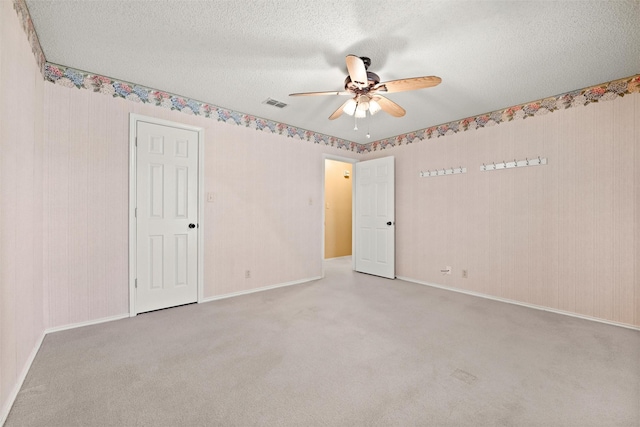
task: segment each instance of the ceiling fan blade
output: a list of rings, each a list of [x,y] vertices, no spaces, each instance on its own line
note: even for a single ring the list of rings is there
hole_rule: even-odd
[[[347,55],[346,59],[346,63],[349,75],[353,84],[360,88],[368,86],[367,79],[368,81],[366,69],[363,61],[360,57],[353,55]]]
[[[333,120],[339,117],[343,114],[345,105],[350,101],[351,101],[351,98],[346,101],[336,110],[329,116],[329,120]]]
[[[290,96],[312,96],[333,95],[352,95],[352,93],[351,92],[343,91],[326,91],[322,92],[314,92],[298,93],[294,93],[288,95]]]
[[[401,106],[394,102],[389,99],[379,95],[372,98],[379,104],[382,110],[395,117],[400,117],[404,116],[406,112]]]
[[[392,81],[382,82],[376,85],[373,90],[387,93],[391,93],[426,88],[436,86],[441,83],[442,79],[436,76],[425,76],[421,77],[394,80]]]

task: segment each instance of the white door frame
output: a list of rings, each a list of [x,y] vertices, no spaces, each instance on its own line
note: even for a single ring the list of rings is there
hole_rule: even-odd
[[[203,240],[204,218],[204,128],[192,126],[166,120],[130,113],[129,136],[129,316],[133,317],[137,315],[135,302],[136,294],[135,290],[137,269],[136,255],[137,251],[137,234],[136,211],[137,202],[136,173],[137,166],[136,149],[136,137],[137,121],[145,122],[198,132],[198,226],[197,230],[198,242],[197,292],[197,302],[201,303],[203,299],[204,244]]]
[[[322,277],[325,277],[324,259],[325,253],[325,238],[326,228],[325,224],[326,218],[326,205],[325,194],[326,190],[325,181],[325,170],[326,160],[333,160],[346,163],[354,164],[360,161],[357,159],[327,154],[323,154],[322,163],[322,236],[321,243],[322,241],[321,249],[322,271]],[[352,186],[352,224],[353,226],[355,219],[355,169],[354,167],[351,178]],[[352,225],[352,271],[355,270],[355,230]]]

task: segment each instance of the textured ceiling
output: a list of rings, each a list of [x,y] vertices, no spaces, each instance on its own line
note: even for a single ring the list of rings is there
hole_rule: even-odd
[[[221,107],[360,143],[365,143],[551,96],[640,73],[640,1],[485,1],[367,0],[306,2],[285,0],[185,1],[76,1],[26,0],[47,61],[165,91]],[[382,112],[358,122],[359,131],[354,131],[354,118],[346,115],[330,122],[327,117],[347,98],[338,96],[316,97],[288,97],[293,92],[341,90],[347,73],[344,58],[348,53],[372,58],[371,68],[383,81],[434,74],[444,79],[436,88],[387,95],[407,110],[406,116],[397,119]],[[282,110],[262,103],[269,97],[290,104]],[[370,130],[371,140],[364,135]]]

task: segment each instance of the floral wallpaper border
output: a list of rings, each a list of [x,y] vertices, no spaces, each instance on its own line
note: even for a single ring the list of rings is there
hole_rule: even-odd
[[[502,123],[547,114],[555,111],[613,99],[634,93],[640,93],[640,75],[625,78],[594,86],[480,115],[459,120],[364,144],[357,143],[248,115],[157,90],[75,70],[64,66],[46,63],[44,71],[45,80],[68,87],[89,89],[100,93],[133,101],[147,103],[192,115],[198,115],[232,124],[240,125],[259,130],[361,153],[371,152],[454,134],[459,132],[493,126]]]
[[[13,0],[13,7],[17,14],[22,27],[26,34],[34,56],[42,74],[44,75],[44,69],[46,61],[45,56],[42,49],[36,32],[27,7],[25,0]]]
[[[362,144],[229,110],[162,91],[101,76],[46,62],[45,58],[29,13],[25,0],[13,0],[13,5],[30,44],[37,63],[46,81],[72,88],[81,88],[136,102],[147,103],[192,115],[197,115],[231,124],[240,125],[258,130],[360,153],[365,153],[455,134],[459,132],[493,126],[506,122],[547,114],[555,111],[613,99],[634,93],[640,93],[640,74],[590,87],[484,114],[426,128],[384,139]]]
[[[252,128],[256,130],[268,132],[315,143],[352,151],[361,152],[362,145],[357,143],[257,117],[241,113],[166,92],[81,71],[55,64],[45,63],[44,80],[70,88],[88,89],[99,93],[117,98],[123,98],[134,102],[145,103],[193,115],[201,116],[223,122]]]
[[[640,93],[640,74],[633,76],[543,99],[476,116],[431,127],[365,144],[360,151],[365,152],[377,151],[396,146],[403,145],[454,134],[463,131],[493,126],[514,120],[543,115],[559,110],[580,106],[585,106],[591,103],[612,100],[633,93]]]

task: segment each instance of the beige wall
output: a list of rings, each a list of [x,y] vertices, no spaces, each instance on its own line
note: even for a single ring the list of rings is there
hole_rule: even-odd
[[[342,162],[335,160],[325,159],[325,258],[332,258],[352,255],[352,184],[353,168],[351,163]],[[349,177],[345,178],[345,171],[349,171]]]
[[[45,140],[44,188],[45,217],[44,262],[46,286],[45,309],[48,327],[56,327],[126,314],[128,310],[128,182],[129,113],[135,113],[202,127],[205,131],[204,165],[205,193],[214,193],[214,203],[205,203],[204,234],[204,298],[208,298],[322,276],[322,196],[323,152],[354,158],[354,153],[178,112],[95,93],[46,83],[44,88],[45,100],[44,126]],[[245,279],[245,270],[251,270],[251,279]]]
[[[397,274],[417,281],[426,282],[631,325],[640,326],[640,103],[640,95],[634,94],[610,101],[557,111],[549,114],[371,153],[367,158],[394,155],[396,160],[396,256]],[[514,161],[539,156],[548,158],[549,165],[484,172],[479,169],[483,162]],[[419,178],[420,170],[466,166],[468,174]],[[453,275],[439,273],[446,266],[453,266]],[[461,269],[468,269],[468,278],[462,278]]]
[[[43,162],[42,141],[43,79],[11,2],[1,1],[0,6],[0,411],[0,425],[7,413],[23,376],[44,333],[42,267],[42,166]]]

